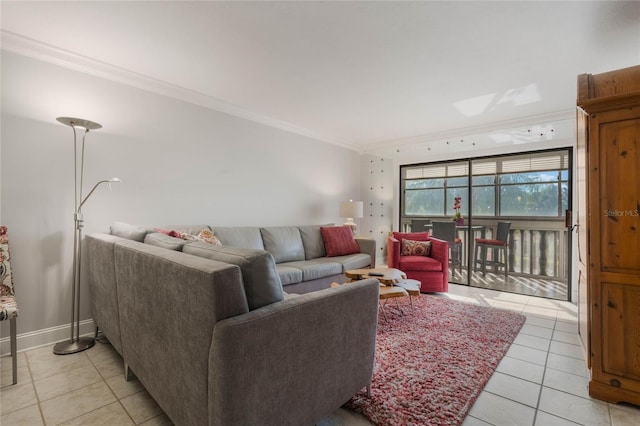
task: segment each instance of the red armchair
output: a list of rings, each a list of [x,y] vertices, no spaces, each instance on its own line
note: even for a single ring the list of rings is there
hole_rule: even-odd
[[[431,237],[428,232],[405,233],[393,232],[388,239],[387,263],[389,268],[395,268],[404,272],[409,279],[414,279],[421,282],[420,292],[444,292],[448,291],[448,272],[449,252],[448,243],[444,241]],[[431,241],[431,252],[429,256],[401,256],[401,243],[402,239],[418,241]]]

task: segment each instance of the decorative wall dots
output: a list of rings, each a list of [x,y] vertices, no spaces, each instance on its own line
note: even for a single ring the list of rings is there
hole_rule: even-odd
[[[386,166],[391,166],[388,159],[380,158],[368,160],[369,172],[369,188],[366,202],[368,206],[368,221],[367,225],[369,236],[375,239],[380,254],[376,261],[377,264],[386,263],[384,258],[386,251],[386,237],[392,226],[391,219],[391,211],[386,211],[391,207],[393,196],[390,190],[392,182],[392,174],[385,172]]]

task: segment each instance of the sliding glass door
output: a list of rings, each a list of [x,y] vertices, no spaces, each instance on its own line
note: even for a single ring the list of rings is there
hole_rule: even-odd
[[[565,212],[571,208],[571,151],[567,149],[546,151],[401,166],[401,194],[400,201],[401,216],[400,230],[432,231],[434,222],[453,222],[457,212],[461,218],[456,227],[456,239],[451,244],[450,282],[567,300],[570,294],[569,283],[569,263],[570,235],[565,226]],[[508,242],[506,248],[484,250],[482,245],[476,250],[476,239],[497,239],[499,222],[508,223]]]
[[[425,164],[418,166],[401,166],[401,175],[403,194],[401,198],[401,230],[416,232],[427,231],[438,238],[448,241],[450,246],[450,270],[449,281],[454,283],[468,284],[467,274],[468,258],[467,254],[469,242],[468,232],[469,192],[469,162],[465,161]],[[447,228],[433,224],[437,222],[445,222],[453,227],[450,234]],[[453,218],[459,216],[457,223]]]

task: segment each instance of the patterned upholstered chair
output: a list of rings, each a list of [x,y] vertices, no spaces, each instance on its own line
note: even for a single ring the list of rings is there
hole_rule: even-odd
[[[10,320],[10,338],[13,375],[13,384],[17,384],[17,358],[16,319],[18,315],[18,310],[14,292],[13,280],[10,263],[10,259],[7,230],[6,226],[0,226],[0,321]]]
[[[448,291],[448,274],[449,250],[448,243],[444,241],[430,236],[428,232],[404,233],[394,232],[389,235],[387,245],[387,263],[388,267],[398,269],[404,272],[407,278],[421,282],[420,291],[424,293],[437,292],[444,292]],[[430,253],[427,255],[415,253],[402,253],[403,240],[422,242],[431,241]]]

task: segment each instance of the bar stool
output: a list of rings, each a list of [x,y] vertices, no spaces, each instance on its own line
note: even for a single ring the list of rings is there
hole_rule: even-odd
[[[474,271],[476,271],[479,263],[482,268],[482,273],[484,277],[486,273],[486,265],[493,266],[494,273],[500,267],[504,268],[505,283],[508,275],[508,257],[510,222],[498,222],[497,230],[495,239],[475,238],[474,261]],[[492,260],[487,260],[487,249],[492,249]]]

